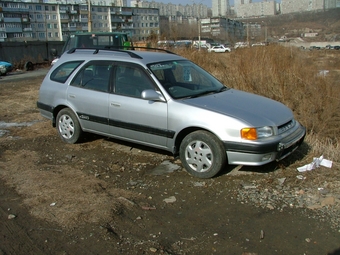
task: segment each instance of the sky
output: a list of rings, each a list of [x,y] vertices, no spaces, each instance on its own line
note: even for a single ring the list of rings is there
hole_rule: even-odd
[[[199,4],[201,3],[210,7],[212,6],[212,0],[154,0],[157,2],[159,1],[165,3],[170,3],[170,2],[174,4],[180,4],[184,5],[188,4],[190,5],[194,3]],[[234,0],[230,0],[230,5],[234,6]],[[253,0],[253,4],[255,2],[260,2],[263,0]],[[275,0],[280,3],[282,1],[280,0]],[[151,2],[153,0],[147,0]]]

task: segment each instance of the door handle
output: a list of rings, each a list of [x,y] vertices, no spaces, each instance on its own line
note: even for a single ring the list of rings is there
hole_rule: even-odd
[[[119,103],[115,102],[111,102],[110,105],[115,107],[119,107],[122,105]]]

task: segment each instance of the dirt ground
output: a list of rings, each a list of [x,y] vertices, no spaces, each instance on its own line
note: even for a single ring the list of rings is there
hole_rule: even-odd
[[[261,178],[273,179],[295,177],[297,164],[303,165],[303,161],[286,165],[284,169],[277,163],[261,168],[242,168],[248,174],[230,175],[229,171],[236,170],[231,166],[216,178],[205,180],[196,179],[182,170],[179,160],[164,152],[121,142],[103,137],[90,135],[80,144],[70,145],[62,142],[48,120],[41,117],[36,106],[39,87],[43,77],[37,74],[30,77],[21,74],[19,79],[0,78],[0,215],[0,254],[56,254],[60,255],[81,254],[232,254],[240,255],[293,254],[340,255],[340,232],[330,227],[330,221],[313,218],[313,211],[299,208],[287,208],[282,211],[262,208],[236,201],[235,192],[241,184]],[[164,161],[180,168],[172,171],[154,171],[161,168]]]

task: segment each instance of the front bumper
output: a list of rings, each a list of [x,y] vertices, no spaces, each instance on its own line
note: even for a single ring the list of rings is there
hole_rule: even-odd
[[[293,132],[288,135],[267,141],[268,142],[246,143],[224,142],[229,164],[248,165],[257,166],[266,164],[275,160],[280,160],[286,157],[296,150],[302,143],[304,139],[306,134],[306,130],[303,126],[299,125]]]

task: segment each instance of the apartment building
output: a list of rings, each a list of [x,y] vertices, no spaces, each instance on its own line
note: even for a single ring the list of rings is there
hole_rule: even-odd
[[[187,5],[189,4],[183,5],[179,4],[179,5],[168,3],[159,2],[151,1],[152,2],[146,1],[132,0],[131,2],[131,6],[134,7],[155,8],[159,9],[160,16],[173,16],[194,17],[203,18],[208,17],[208,8],[206,5],[193,3],[192,5]]]
[[[273,1],[268,1],[254,2],[253,4],[251,0],[239,0],[237,1],[235,0],[235,10],[237,17],[252,17],[269,16],[276,15],[278,12],[278,4],[275,0]]]
[[[212,0],[212,13],[213,17],[226,17],[230,12],[230,5],[229,0]]]
[[[243,23],[238,21],[229,19],[224,17],[214,17],[210,18],[200,19],[201,30],[201,34],[204,36],[210,36],[217,37],[221,39],[232,41],[238,40],[244,36],[244,30]]]
[[[71,33],[77,32],[98,31],[116,31],[127,32],[135,40],[141,40],[146,38],[152,33],[159,35],[159,10],[152,8],[138,8],[123,6],[90,5],[90,10],[88,4],[76,3],[71,4],[65,3],[52,3],[20,2],[2,1],[0,4],[0,41],[31,41],[35,40],[46,41],[62,41]]]

